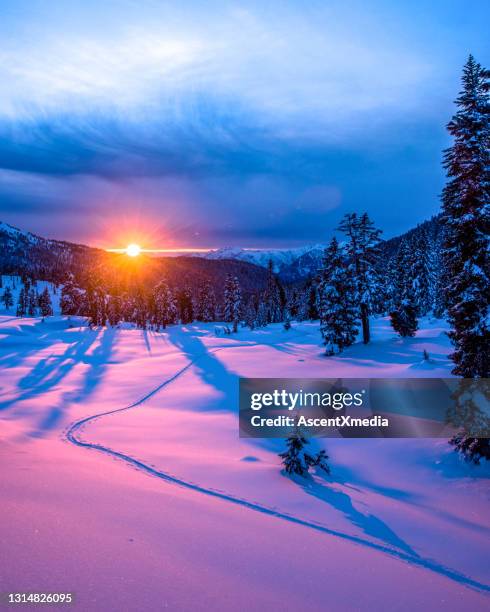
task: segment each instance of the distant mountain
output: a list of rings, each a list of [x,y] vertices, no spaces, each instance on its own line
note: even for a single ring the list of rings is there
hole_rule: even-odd
[[[274,270],[284,283],[294,283],[315,275],[321,267],[325,245],[316,244],[290,249],[269,249],[265,250],[236,248],[231,247],[219,249],[203,255],[199,253],[199,257],[210,259],[232,259],[249,262],[265,268],[268,266],[268,261],[272,260]],[[442,229],[440,215],[437,215],[402,234],[381,243],[382,256],[387,260],[394,255],[403,239],[408,238],[424,230],[435,243],[439,240]]]
[[[200,256],[209,259],[218,260],[231,259],[249,262],[264,268],[268,266],[269,261],[272,260],[274,272],[278,274],[283,281],[288,282],[296,281],[316,273],[321,263],[324,246],[318,244],[289,249],[246,249],[234,247],[222,248]]]

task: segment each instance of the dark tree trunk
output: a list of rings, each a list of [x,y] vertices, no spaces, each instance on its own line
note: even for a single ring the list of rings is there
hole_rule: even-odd
[[[361,314],[362,329],[363,337],[363,343],[368,344],[370,340],[369,315],[368,317],[368,307],[366,303],[361,303],[361,308],[360,306]]]

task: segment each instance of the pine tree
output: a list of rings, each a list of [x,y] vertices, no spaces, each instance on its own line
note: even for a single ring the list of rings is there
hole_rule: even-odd
[[[345,215],[339,226],[339,230],[346,234],[349,240],[346,247],[350,260],[350,266],[356,285],[356,296],[359,307],[363,336],[363,341],[366,345],[370,340],[369,315],[372,309],[373,296],[376,292],[377,281],[376,264],[380,254],[379,247],[381,231],[375,228],[373,223],[365,212],[359,218],[355,212]]]
[[[309,471],[310,467],[318,467],[329,474],[330,469],[327,463],[328,456],[324,450],[320,450],[315,456],[304,449],[309,442],[301,433],[297,428],[288,436],[286,442],[287,450],[279,454],[282,460],[285,470],[289,474],[306,475]]]
[[[281,321],[282,317],[282,312],[285,302],[285,294],[284,289],[276,277],[273,270],[273,263],[271,259],[269,259],[268,266],[268,271],[267,284],[263,299],[266,306],[266,312],[267,324]]]
[[[122,310],[121,297],[118,295],[110,295],[107,302],[107,316],[108,322],[111,327],[115,327],[121,322],[122,316]]]
[[[64,283],[61,292],[60,303],[61,315],[79,315],[84,299],[83,291],[77,286],[76,286],[73,274],[69,274]]]
[[[19,293],[16,314],[16,316],[21,317],[25,317],[27,313],[28,303],[28,296],[25,287],[22,287]]]
[[[194,309],[192,295],[191,291],[187,288],[182,288],[177,294],[177,299],[178,317],[182,324],[188,324],[194,322]]]
[[[50,295],[47,286],[40,295],[38,300],[38,304],[40,311],[40,313],[43,319],[48,316],[53,316],[53,311],[52,304]]]
[[[415,256],[408,239],[404,239],[401,243],[395,258],[393,272],[395,276],[392,280],[392,287],[393,291],[392,304],[390,315],[391,322],[393,329],[403,337],[409,337],[414,336],[417,329],[418,329],[417,308],[414,297],[414,281],[412,273],[414,260]]]
[[[252,330],[260,326],[258,320],[259,299],[257,294],[252,294],[249,298],[245,305],[244,312],[243,316],[245,325]]]
[[[414,336],[418,328],[418,323],[416,313],[417,313],[417,309],[413,300],[408,297],[401,300],[396,310],[392,311],[390,315],[391,322],[393,329],[403,337],[410,337]]]
[[[150,311],[149,297],[144,287],[140,285],[136,289],[134,297],[134,309],[133,320],[137,327],[141,329],[147,329],[149,322],[151,318]]]
[[[209,281],[207,281],[202,283],[198,290],[197,303],[197,309],[196,317],[198,321],[209,322],[216,320],[216,301],[213,289]]]
[[[417,309],[417,313],[421,316],[425,316],[431,308],[430,289],[431,275],[429,259],[429,243],[426,231],[422,230],[414,235],[411,246],[412,253],[410,270],[409,272],[413,289],[413,298]]]
[[[306,284],[305,288],[304,297],[304,316],[301,316],[302,320],[307,320],[314,321],[319,319],[318,304],[317,283],[316,279],[312,280],[310,279]]]
[[[28,316],[32,317],[36,316],[37,312],[38,297],[34,288],[31,288],[28,293],[27,301],[28,299],[27,312]]]
[[[158,283],[154,289],[155,321],[155,323],[158,329],[162,328],[165,329],[167,325],[174,324],[177,319],[177,308],[173,294],[166,281],[163,280]]]
[[[489,317],[490,291],[490,107],[490,71],[485,70],[470,56],[463,70],[463,89],[456,101],[458,109],[448,125],[448,131],[454,139],[453,145],[445,151],[444,162],[448,180],[443,192],[443,222],[445,226],[444,263],[449,281],[446,291],[448,317],[451,327],[450,337],[455,349],[451,356],[455,364],[453,374],[468,378],[479,377],[490,378],[490,340]]]
[[[448,318],[451,328],[449,335],[455,351],[450,355],[455,365],[451,373],[467,378],[490,378],[490,331],[489,327],[490,277],[490,71],[486,70],[470,55],[463,71],[462,83],[463,87],[456,101],[457,111],[446,128],[454,139],[453,145],[444,152],[444,164],[448,179],[442,195],[445,236],[443,248],[443,261],[448,282],[445,291]],[[468,459],[490,456],[490,440],[476,438],[462,432],[450,442]]]
[[[345,347],[349,346],[354,342],[357,335],[358,316],[358,309],[356,303],[356,286],[346,262],[346,258],[334,236],[329,246],[324,250],[323,267],[320,273],[320,282],[318,288],[318,307],[320,319],[320,329],[326,349],[326,354],[331,355],[342,352]]]
[[[7,286],[4,291],[1,297],[1,301],[4,303],[6,311],[7,310],[9,310],[14,304],[13,296],[11,290],[9,286]]]
[[[240,319],[241,299],[241,292],[238,279],[230,274],[228,274],[226,278],[224,292],[224,318],[226,322],[233,322],[233,332],[237,332],[238,327],[238,323]]]
[[[290,311],[288,307],[285,308],[284,317],[284,327],[285,331],[289,331],[291,328],[291,318]]]

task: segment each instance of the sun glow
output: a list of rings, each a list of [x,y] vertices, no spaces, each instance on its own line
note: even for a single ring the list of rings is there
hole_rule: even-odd
[[[131,257],[135,257],[141,254],[141,248],[138,244],[132,243],[127,246],[125,250],[126,254]]]

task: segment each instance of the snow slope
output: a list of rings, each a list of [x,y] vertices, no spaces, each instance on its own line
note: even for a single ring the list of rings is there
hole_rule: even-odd
[[[0,302],[0,315],[15,315],[20,291],[23,286],[22,282],[19,276],[1,275],[2,282],[2,286],[0,289],[0,294],[1,296],[8,286],[11,290],[14,304],[11,308],[7,310],[2,302]],[[61,287],[55,288],[53,284],[47,281],[37,280],[35,286],[35,288],[40,295],[47,286],[50,295],[54,314],[60,314],[60,310],[59,303],[61,295]]]
[[[444,610],[483,609],[488,603],[488,467],[476,468],[461,463],[443,440],[321,440],[331,458],[332,476],[290,479],[281,474],[277,454],[283,447],[283,441],[239,439],[237,421],[237,375],[281,377],[365,376],[447,376],[449,344],[440,321],[426,321],[415,339],[397,339],[385,319],[375,321],[371,346],[354,345],[342,357],[324,358],[316,323],[295,324],[288,333],[280,325],[252,332],[242,329],[235,337],[215,337],[213,324],[176,326],[161,334],[129,329],[88,330],[81,319],[13,319],[0,316],[0,361],[3,373],[0,400],[2,459],[13,467],[2,471],[0,490],[3,500],[0,536],[12,561],[0,576],[0,591],[60,585],[59,553],[66,549],[70,555],[63,588],[77,589],[80,609],[160,609],[164,602],[178,609],[336,609],[376,609],[381,597],[387,609],[410,610],[417,606]],[[429,368],[422,364],[422,350],[426,349],[433,360]],[[117,411],[93,420],[92,415]]]

